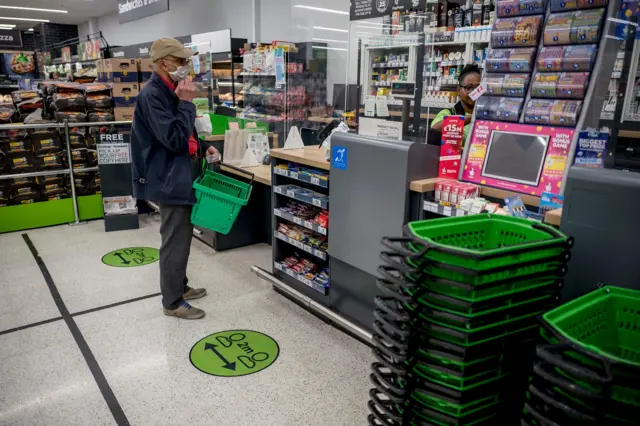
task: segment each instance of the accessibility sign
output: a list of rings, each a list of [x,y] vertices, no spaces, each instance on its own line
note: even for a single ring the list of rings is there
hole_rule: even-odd
[[[279,347],[276,341],[270,337],[260,332],[245,330],[230,330],[215,333],[203,338],[194,345],[190,352],[190,360],[194,367],[203,372],[211,375],[225,377],[235,377],[248,375],[264,370],[275,362],[279,355]]]
[[[157,262],[159,259],[159,250],[154,248],[144,247],[133,247],[129,248],[126,248],[115,250],[103,256],[101,261],[106,265],[116,267],[133,267],[142,266]]]

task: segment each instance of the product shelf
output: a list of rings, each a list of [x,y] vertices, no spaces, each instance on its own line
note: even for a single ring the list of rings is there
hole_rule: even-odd
[[[279,186],[274,186],[273,190],[276,193],[296,200],[305,203],[318,207],[325,209],[328,209],[328,202],[322,199],[314,197],[307,197],[301,196],[293,191],[284,189]]]
[[[472,214],[469,212],[458,208],[454,205],[445,205],[445,204],[433,201],[424,201],[424,210],[426,211],[444,216],[452,217],[455,216],[466,216]]]
[[[317,186],[327,189],[328,187],[328,180],[325,180],[299,173],[279,168],[274,168],[274,174],[275,174],[287,177]]]
[[[276,238],[304,251],[318,258],[327,261],[327,253],[322,250],[316,249],[310,246],[292,238],[288,237],[288,236],[276,231],[274,235]]]
[[[290,277],[296,280],[315,291],[324,295],[328,295],[328,287],[325,287],[306,278],[302,275],[297,273],[292,270],[285,267],[281,264],[277,262],[274,262],[274,268],[286,274]]]
[[[313,222],[306,220],[300,218],[289,213],[285,212],[280,209],[276,208],[274,211],[274,215],[278,217],[286,220],[300,226],[304,227],[313,231],[319,234],[326,236],[328,232],[327,228],[325,228]]]

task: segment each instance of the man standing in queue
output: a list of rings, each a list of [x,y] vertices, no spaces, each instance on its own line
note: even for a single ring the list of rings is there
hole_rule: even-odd
[[[466,140],[469,129],[475,102],[469,95],[472,92],[480,85],[481,79],[481,71],[477,65],[466,65],[462,70],[459,76],[459,80],[457,92],[459,100],[452,108],[444,109],[438,113],[431,123],[431,129],[440,132],[442,129],[443,119],[447,116],[451,115],[464,116],[463,144]]]
[[[132,129],[132,156],[134,193],[138,200],[152,201],[159,205],[161,221],[160,231],[162,242],[160,250],[160,284],[165,315],[186,319],[199,319],[205,317],[205,312],[190,305],[186,300],[199,299],[207,294],[206,289],[189,288],[186,274],[192,239],[193,227],[190,220],[192,207],[196,201],[192,185],[201,170],[202,157],[219,156],[217,150],[198,140],[195,130],[196,108],[192,102],[196,93],[190,76],[191,58],[198,53],[185,47],[177,39],[163,38],[154,42],[149,53],[155,65],[153,74],[137,98]]]

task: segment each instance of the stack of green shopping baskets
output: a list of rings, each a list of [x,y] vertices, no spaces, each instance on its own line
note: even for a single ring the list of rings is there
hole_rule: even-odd
[[[385,264],[378,269],[382,277],[377,284],[386,294],[376,298],[374,317],[375,362],[371,379],[375,386],[371,391],[369,425],[457,425],[506,424],[519,419],[533,358],[539,328],[537,317],[556,306],[572,240],[551,227],[519,218],[490,215],[476,215],[410,223],[405,230],[405,237],[384,239],[383,243],[391,250],[381,254]]]
[[[557,308],[543,316],[542,336],[547,343],[539,346],[536,351],[537,357],[531,382],[528,389],[522,421],[522,425],[602,425],[611,426],[640,424],[640,291],[605,286]]]

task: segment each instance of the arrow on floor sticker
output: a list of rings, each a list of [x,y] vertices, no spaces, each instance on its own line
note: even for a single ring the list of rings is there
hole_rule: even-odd
[[[217,355],[224,364],[226,364],[221,367],[228,369],[229,370],[235,371],[236,367],[236,363],[235,362],[231,363],[216,349],[217,347],[216,345],[208,343],[206,343],[205,346],[205,352],[206,350],[210,350],[216,355]]]
[[[130,261],[126,261],[123,257],[121,253],[115,253],[114,255],[120,258],[121,259],[123,264],[127,264],[127,265],[131,263]]]

